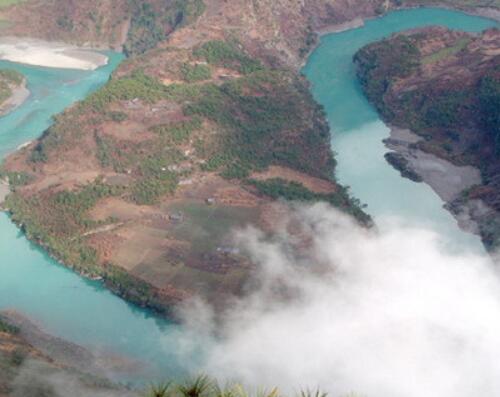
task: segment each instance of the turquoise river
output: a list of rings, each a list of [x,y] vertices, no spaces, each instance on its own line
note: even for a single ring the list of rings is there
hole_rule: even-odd
[[[427,185],[414,183],[404,179],[384,161],[383,155],[386,150],[381,141],[390,133],[362,94],[355,77],[351,56],[363,45],[401,30],[429,25],[444,25],[451,28],[477,32],[496,25],[494,21],[447,10],[424,8],[394,12],[384,17],[368,21],[364,27],[339,33],[324,36],[303,71],[311,82],[314,95],[319,102],[324,105],[333,131],[333,145],[338,161],[337,175],[341,182],[350,186],[352,194],[368,205],[367,210],[376,219],[387,214],[402,217],[412,223],[424,224],[449,237],[459,245],[481,250],[479,238],[460,231],[452,217],[442,207],[442,202]],[[49,333],[82,345],[95,352],[111,353],[142,361],[146,370],[156,376],[168,376],[185,368],[186,356],[182,361],[177,353],[182,350],[178,344],[182,328],[123,301],[102,287],[100,283],[86,280],[52,260],[39,248],[29,242],[10,221],[6,214],[0,214],[0,310],[12,309],[21,312],[33,320]],[[105,83],[112,71],[122,59],[122,55],[110,53],[110,64],[93,72],[48,69],[1,62],[0,67],[15,68],[27,76],[31,96],[22,106],[7,116],[0,119],[0,157],[4,157],[22,144],[37,137],[51,124],[53,116]],[[144,373],[137,373],[133,378],[144,379]]]

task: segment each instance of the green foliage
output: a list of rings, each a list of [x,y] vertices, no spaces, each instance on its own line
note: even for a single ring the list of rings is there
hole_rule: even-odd
[[[132,199],[138,204],[154,204],[162,196],[166,194],[172,194],[175,190],[178,183],[178,179],[176,174],[168,170],[171,161],[165,158],[159,157],[148,157],[141,165],[142,178],[137,181],[132,188]]]
[[[178,385],[178,391],[182,397],[208,397],[213,390],[213,383],[208,377],[204,376],[199,376],[193,380],[185,382],[184,384]]]
[[[97,151],[96,156],[100,163],[103,167],[107,167],[113,164],[113,159],[111,153],[113,149],[108,141],[100,135],[95,134],[95,138],[97,146]]]
[[[110,103],[119,100],[133,100],[137,99],[149,103],[153,103],[163,98],[165,94],[165,86],[156,79],[147,75],[142,70],[138,70],[128,76],[110,80],[104,87],[92,94],[88,98],[82,102],[80,106],[89,106],[98,112],[103,112]]]
[[[194,51],[194,55],[205,60],[210,64],[222,66],[240,71],[241,73],[246,74],[254,72],[263,69],[261,62],[245,54],[242,49],[240,49],[236,43],[225,41],[214,40],[206,43]]]
[[[211,79],[211,70],[209,66],[201,64],[192,65],[188,63],[184,63],[181,68],[181,72],[185,81],[189,83],[197,82]]]
[[[6,333],[14,335],[19,333],[19,328],[8,323],[7,321],[3,320],[1,316],[0,317],[0,333]]]
[[[115,122],[119,122],[119,123],[124,121],[127,120],[128,117],[126,113],[118,111],[112,111],[108,113],[108,114],[111,120]]]
[[[180,26],[190,23],[200,16],[204,11],[205,7],[202,0],[175,0],[168,2],[160,7],[155,7],[150,0],[129,0],[132,16],[131,23],[124,49],[127,56],[131,56],[143,53],[148,50],[154,48],[158,43],[166,38],[168,34]]]
[[[254,396],[259,397],[280,397],[281,395],[277,388],[272,389],[267,391],[263,390],[258,391],[254,394],[245,389],[245,387],[236,383],[228,384],[224,387],[220,386],[217,381],[204,376],[200,376],[180,384],[172,382],[151,386],[147,392],[146,397],[250,397]],[[308,391],[301,391],[297,397],[327,397],[327,394],[318,390],[314,392]]]
[[[86,223],[83,218],[86,212],[94,206],[99,199],[110,196],[115,195],[120,193],[119,188],[98,182],[87,185],[79,191],[62,191],[55,194],[52,199],[60,212],[69,212],[74,219],[79,223]]]
[[[327,397],[327,393],[325,393],[318,389],[314,391],[307,389],[309,390],[302,390],[300,393],[300,397]]]
[[[202,85],[198,84],[171,84],[166,86],[164,90],[165,94],[165,98],[178,102],[190,101],[198,99],[201,95],[209,95],[212,86],[209,84]]]
[[[478,93],[481,114],[484,125],[487,130],[492,136],[496,145],[497,153],[500,153],[500,70],[497,75],[485,76],[480,82]]]
[[[8,7],[9,6],[22,3],[28,0],[0,0],[0,8]]]
[[[18,348],[14,350],[13,350],[10,355],[10,364],[16,367],[18,367],[22,365],[26,358],[27,354],[25,350],[23,349]]]
[[[14,172],[2,170],[0,170],[0,179],[4,179],[7,178],[11,187],[23,186],[29,183],[33,178],[33,176],[25,172]]]
[[[4,206],[9,209],[13,221],[19,224],[29,239],[43,243],[46,248],[65,263],[69,263],[78,268],[83,267],[94,266],[96,262],[96,254],[93,249],[85,245],[81,237],[84,232],[100,224],[87,218],[87,213],[100,198],[123,193],[120,187],[104,185],[99,180],[76,191],[62,191],[48,195],[25,197],[15,193],[8,196]]]
[[[252,170],[261,170],[272,164],[286,165],[298,170],[319,174],[317,166],[305,152],[312,152],[327,142],[329,138],[328,126],[322,124],[304,125],[304,102],[310,98],[306,88],[286,72],[269,70],[260,70],[236,80],[227,82],[220,86],[213,86],[195,102],[185,106],[185,114],[202,116],[211,120],[223,128],[225,132],[219,139],[218,150],[209,157],[203,169],[210,171],[220,170],[224,176],[231,178],[236,177],[244,177]],[[287,134],[295,135],[300,142],[287,140]],[[318,118],[314,116],[314,121],[320,120],[320,110],[316,108]]]
[[[46,162],[48,159],[48,155],[49,151],[57,146],[61,143],[64,138],[64,133],[65,129],[59,124],[55,124],[44,131],[41,137],[31,153],[30,157],[30,161],[35,163],[40,162]]]
[[[74,27],[73,22],[69,16],[68,15],[64,15],[59,17],[58,17],[56,21],[57,25],[62,29],[68,31],[72,31]]]
[[[465,37],[458,40],[454,46],[446,47],[430,55],[429,55],[422,59],[422,64],[429,64],[437,62],[442,60],[452,55],[456,54],[466,48],[469,43],[470,43],[471,39],[467,37]]]
[[[153,385],[151,386],[147,394],[147,397],[165,397],[169,395],[169,390],[171,386],[171,383],[159,383],[161,384]]]
[[[399,99],[397,111],[402,115],[404,114],[405,123],[412,129],[417,132],[423,131],[430,128],[438,128],[445,129],[452,128],[462,116],[463,112],[466,111],[469,105],[470,91],[454,88],[447,91],[436,91],[430,86],[427,90],[414,90],[403,93]],[[397,112],[391,109],[391,118]],[[382,103],[385,101],[381,97],[377,102]],[[381,104],[380,107],[386,106]]]
[[[384,103],[381,99],[387,91],[394,80],[408,76],[413,71],[420,65],[419,56],[420,54],[418,49],[410,37],[401,35],[392,38],[374,43],[364,47],[355,54],[354,58],[357,68],[357,75],[367,97],[374,104],[384,117],[391,118],[392,116],[390,110],[386,108]]]
[[[188,120],[175,123],[173,123],[158,125],[152,128],[152,131],[159,134],[161,136],[168,142],[176,144],[184,142],[190,137],[193,131],[200,129],[202,125],[202,121],[200,117],[195,116]]]
[[[316,193],[311,191],[298,182],[289,182],[280,178],[274,178],[264,181],[250,180],[246,181],[261,193],[275,199],[284,199],[289,201],[308,202],[317,202],[322,201],[327,202],[338,208],[342,209],[346,212],[352,215],[361,222],[367,224],[371,224],[371,219],[362,209],[358,200],[350,197],[346,188],[338,186],[335,192],[331,193]]]
[[[303,58],[307,56],[317,41],[317,34],[313,26],[308,24],[307,28],[307,32],[304,44],[304,46],[300,48],[299,53],[300,57]]]

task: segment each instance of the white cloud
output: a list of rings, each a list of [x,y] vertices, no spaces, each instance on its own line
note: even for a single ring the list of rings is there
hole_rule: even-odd
[[[207,307],[198,304],[186,312],[192,334],[207,338],[213,329],[220,329],[207,350],[203,370],[223,380],[238,379],[252,386],[278,386],[285,392],[318,387],[334,396],[355,392],[369,397],[416,396],[458,397],[500,394],[500,281],[490,258],[447,252],[441,239],[431,231],[407,227],[392,220],[383,220],[382,232],[363,229],[338,212],[323,205],[306,208],[297,208],[293,217],[287,220],[281,236],[271,241],[255,229],[239,232],[238,239],[249,251],[259,267],[257,291],[238,301],[216,321]]]

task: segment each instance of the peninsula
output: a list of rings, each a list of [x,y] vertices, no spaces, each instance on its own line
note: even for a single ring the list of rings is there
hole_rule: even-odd
[[[358,68],[358,75],[367,96],[387,122],[394,126],[391,139],[387,140],[387,145],[395,151],[387,155],[388,160],[402,171],[403,175],[428,183],[444,200],[448,209],[456,216],[460,224],[468,230],[480,234],[487,248],[492,250],[500,244],[500,72],[500,29],[491,29],[478,36],[436,27],[401,33],[381,42],[371,44],[359,51],[355,58]]]

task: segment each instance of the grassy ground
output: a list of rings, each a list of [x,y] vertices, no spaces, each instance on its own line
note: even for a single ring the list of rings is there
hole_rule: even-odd
[[[17,4],[27,1],[28,0],[0,0],[0,8],[6,7]]]
[[[463,38],[458,40],[456,44],[450,47],[443,48],[443,49],[432,54],[422,59],[422,64],[428,64],[440,61],[461,51],[467,47],[470,42],[470,38]]]

